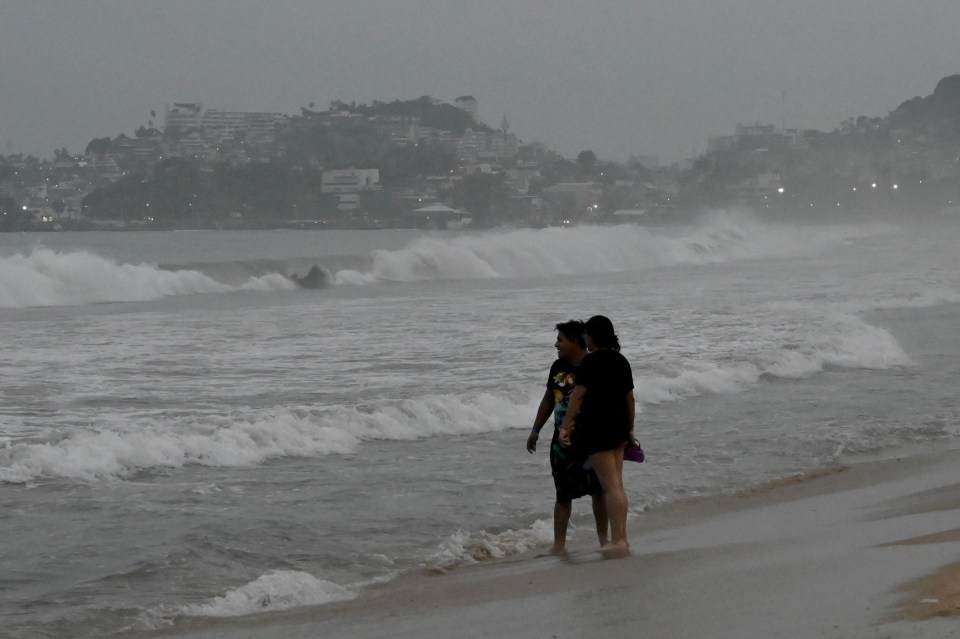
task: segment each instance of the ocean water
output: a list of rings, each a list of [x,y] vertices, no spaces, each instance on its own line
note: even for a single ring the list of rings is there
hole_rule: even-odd
[[[214,617],[249,615],[352,598],[364,588],[410,570],[438,570],[543,548],[550,541],[553,494],[545,445],[532,457],[523,448],[553,358],[554,323],[599,313],[612,317],[634,371],[639,409],[637,428],[649,462],[624,469],[632,521],[641,526],[645,511],[688,497],[718,495],[823,466],[957,445],[960,434],[960,250],[960,222],[791,225],[740,212],[715,211],[684,227],[619,226],[482,232],[334,231],[0,234],[0,627],[9,637],[111,637]],[[324,268],[332,285],[322,290],[298,289],[286,276],[314,265]],[[594,543],[588,503],[576,503],[571,538],[584,548]]]

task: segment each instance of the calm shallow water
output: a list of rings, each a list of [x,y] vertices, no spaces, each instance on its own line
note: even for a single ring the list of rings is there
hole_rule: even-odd
[[[439,566],[525,551],[549,540],[553,490],[545,451],[531,457],[522,448],[551,362],[555,322],[602,312],[613,318],[633,368],[642,410],[637,426],[651,462],[626,469],[632,514],[687,496],[716,494],[822,465],[919,448],[956,445],[960,412],[954,389],[960,361],[960,263],[954,243],[957,227],[903,228],[892,225],[778,226],[739,214],[717,214],[690,228],[590,227],[467,234],[398,232],[131,233],[0,236],[0,334],[6,347],[0,370],[0,608],[14,637],[108,636],[207,615],[238,615],[347,598],[367,584],[425,564]],[[335,285],[320,291],[297,290],[282,273],[300,272],[314,262],[325,268]],[[576,504],[574,542],[592,543],[588,505]]]

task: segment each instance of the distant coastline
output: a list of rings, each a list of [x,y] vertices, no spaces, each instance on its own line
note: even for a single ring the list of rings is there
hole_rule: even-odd
[[[907,100],[885,117],[851,117],[832,132],[786,129],[771,125],[738,125],[733,134],[711,138],[708,150],[697,158],[664,167],[648,156],[635,156],[625,163],[603,161],[587,148],[570,160],[536,142],[523,143],[504,119],[497,130],[475,120],[476,98],[461,95],[456,106],[429,98],[367,105],[334,101],[326,111],[304,107],[298,116],[204,110],[201,104],[178,104],[168,111],[164,128],[141,126],[133,137],[97,138],[80,155],[58,148],[54,162],[17,154],[0,157],[0,231],[42,230],[344,228],[544,227],[586,223],[683,219],[708,208],[745,208],[764,216],[836,220],[897,214],[938,215],[960,203],[960,74],[942,78],[931,95]]]

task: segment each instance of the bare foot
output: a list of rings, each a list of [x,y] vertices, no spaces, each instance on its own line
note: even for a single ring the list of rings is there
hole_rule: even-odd
[[[600,550],[601,554],[604,559],[611,559],[625,557],[630,554],[630,549],[629,544],[625,541],[612,543],[602,546]]]
[[[549,554],[557,556],[561,556],[566,554],[566,550],[564,545],[560,544],[555,544],[550,548]]]
[[[601,547],[605,546],[609,544],[609,539],[606,537],[603,537],[599,538],[599,543]]]

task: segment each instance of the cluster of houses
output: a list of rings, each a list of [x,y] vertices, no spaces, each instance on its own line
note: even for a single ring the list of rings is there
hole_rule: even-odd
[[[456,182],[473,173],[500,173],[512,194],[511,207],[520,217],[541,218],[548,201],[564,201],[584,213],[596,212],[604,186],[600,182],[584,181],[531,186],[540,181],[542,165],[562,158],[538,143],[523,146],[504,116],[497,130],[479,124],[457,134],[421,124],[417,117],[390,115],[359,115],[354,108],[338,108],[335,102],[328,111],[316,112],[304,108],[299,116],[268,112],[246,112],[207,108],[202,103],[175,103],[165,109],[162,128],[142,127],[132,136],[121,134],[113,138],[93,139],[83,155],[72,155],[61,149],[52,163],[27,156],[0,157],[8,170],[0,174],[0,191],[10,194],[32,214],[35,222],[54,225],[66,220],[78,221],[84,217],[83,199],[88,194],[127,176],[148,174],[153,166],[165,159],[183,157],[196,161],[202,170],[211,170],[214,163],[244,164],[269,162],[285,156],[284,141],[300,127],[346,127],[360,119],[389,138],[397,146],[427,143],[456,155],[459,169],[449,174],[430,176],[406,187],[397,197],[405,212],[432,225],[452,226],[469,224],[471,214],[448,206]],[[378,168],[359,168],[322,171],[322,192],[337,195],[340,213],[362,212],[362,194],[382,189]],[[470,95],[458,97],[454,104],[478,123],[478,101]],[[620,180],[619,187],[629,186]]]
[[[199,161],[202,170],[216,162],[232,164],[266,163],[284,156],[283,138],[292,128],[312,126],[339,127],[361,117],[343,108],[316,113],[305,109],[300,117],[281,113],[230,111],[204,107],[203,103],[175,103],[165,108],[163,128],[141,127],[133,137],[122,133],[115,138],[94,139],[81,156],[58,151],[55,162],[44,162],[21,154],[0,158],[0,163],[9,169],[0,176],[0,190],[15,197],[37,222],[51,223],[82,218],[82,201],[85,196],[128,175],[148,173],[155,164],[167,158],[182,157]],[[497,164],[515,157],[519,147],[518,137],[509,131],[505,117],[500,130],[493,132],[468,129],[461,135],[422,125],[416,117],[374,116],[365,120],[386,135],[398,146],[424,142],[435,143],[455,152],[468,171],[492,171]],[[359,208],[358,192],[380,188],[379,170],[362,168],[353,170],[336,170],[323,172],[323,191],[340,196],[340,210],[347,211]],[[477,121],[478,103],[472,96],[460,96],[455,104]]]

